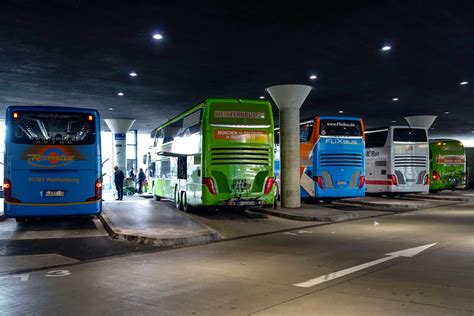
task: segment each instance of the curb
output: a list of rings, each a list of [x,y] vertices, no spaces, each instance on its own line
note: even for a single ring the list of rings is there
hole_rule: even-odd
[[[423,195],[424,194],[416,195],[411,195],[411,194],[406,196],[407,198],[416,199],[433,200],[459,202],[469,202],[471,199],[463,197],[455,197],[457,196],[449,197],[443,196]]]
[[[346,221],[355,220],[359,218],[358,214],[354,213],[350,213],[331,216],[311,216],[297,215],[271,209],[261,208],[252,208],[251,211],[257,212],[265,214],[279,217],[293,220],[304,221],[309,221],[326,222],[331,223],[342,222]]]
[[[404,205],[400,204],[396,205],[382,204],[375,203],[363,201],[340,201],[336,202],[332,202],[335,204],[342,205],[359,206],[363,206],[376,209],[379,210],[384,210],[396,212],[400,212],[417,210],[424,207],[424,205],[420,206],[420,205],[415,206],[409,205]]]
[[[197,235],[185,236],[177,238],[157,238],[149,237],[129,232],[123,232],[115,227],[107,216],[102,212],[98,217],[102,223],[109,234],[113,239],[124,240],[141,244],[147,245],[151,245],[159,247],[178,247],[191,245],[202,244],[208,243],[212,241],[220,240],[220,236],[215,230],[211,229],[209,233],[202,235]]]

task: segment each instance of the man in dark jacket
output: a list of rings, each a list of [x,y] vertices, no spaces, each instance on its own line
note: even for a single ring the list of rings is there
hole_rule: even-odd
[[[121,171],[117,165],[115,166],[114,167],[114,181],[117,191],[118,196],[116,200],[123,200],[123,190],[124,174],[122,170]]]
[[[146,176],[142,168],[140,168],[138,176],[139,188],[139,193],[142,194],[143,192],[143,186],[145,179],[146,181]]]

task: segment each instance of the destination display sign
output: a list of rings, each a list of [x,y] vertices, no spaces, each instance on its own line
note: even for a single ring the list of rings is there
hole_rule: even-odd
[[[263,130],[243,130],[221,129],[214,129],[214,139],[219,140],[225,140],[241,142],[248,143],[263,143],[267,142],[268,134]]]

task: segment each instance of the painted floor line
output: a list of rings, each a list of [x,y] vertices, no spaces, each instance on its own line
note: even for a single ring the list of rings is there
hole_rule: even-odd
[[[335,272],[315,278],[305,281],[300,283],[294,284],[294,286],[306,288],[312,287],[316,285],[330,281],[356,272],[379,264],[399,257],[412,257],[433,246],[438,243],[433,243],[425,245],[385,254],[389,257],[386,257],[369,262]]]

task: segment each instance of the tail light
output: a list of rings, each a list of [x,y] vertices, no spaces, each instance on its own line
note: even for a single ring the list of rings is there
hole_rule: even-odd
[[[426,174],[424,180],[424,185],[429,185],[430,183],[430,178],[428,174]]]
[[[264,190],[264,194],[269,194],[272,189],[275,182],[275,178],[273,177],[268,177],[265,184]]]
[[[97,201],[102,199],[102,179],[100,178],[95,181],[95,194],[94,196],[87,199],[87,201]]]
[[[322,189],[324,189],[324,182],[322,177],[321,176],[317,176],[316,179],[318,186]]]
[[[17,203],[21,203],[21,201],[17,199],[12,197],[12,188],[11,181],[5,177],[3,186],[4,192],[4,200],[7,202]]]
[[[206,186],[211,194],[216,195],[217,193],[214,181],[211,177],[203,177],[202,180],[202,184],[206,185]]]
[[[392,183],[389,184],[392,185],[397,186],[398,184],[397,179],[395,175],[389,175],[391,174],[387,175],[388,180]]]
[[[365,176],[361,176],[360,179],[360,180],[358,188],[361,189],[362,189],[365,184]]]
[[[437,171],[433,171],[432,178],[433,180],[437,181],[441,180],[441,178],[438,172]]]

